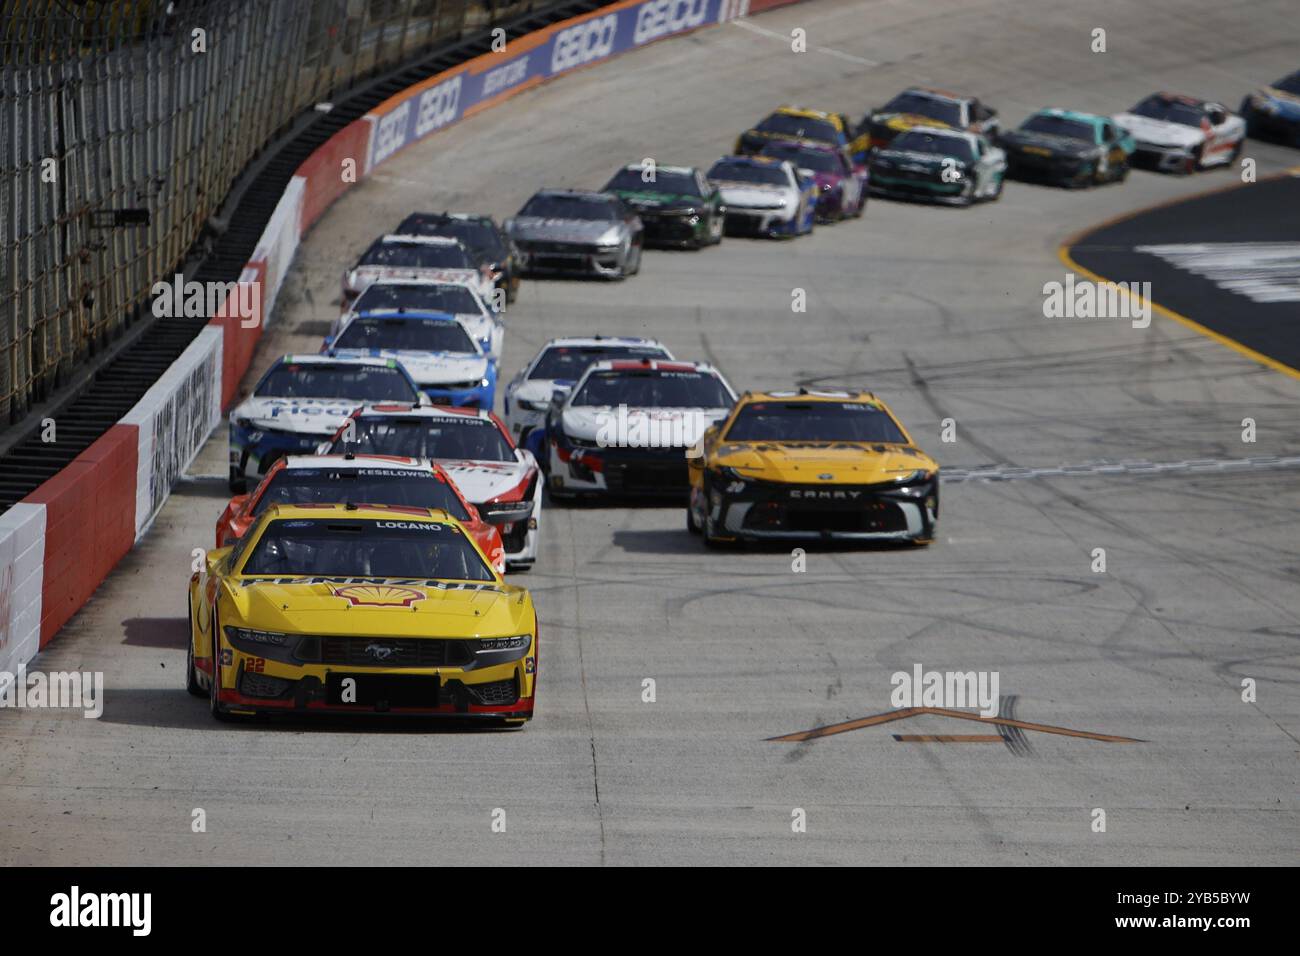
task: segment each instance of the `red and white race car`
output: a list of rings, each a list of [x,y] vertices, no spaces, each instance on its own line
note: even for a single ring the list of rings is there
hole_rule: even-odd
[[[356,410],[321,451],[336,454],[409,456],[434,459],[474,505],[484,521],[497,527],[503,540],[507,570],[529,570],[537,557],[543,490],[539,466],[532,453],[517,447],[501,420],[488,410],[445,406],[424,407],[401,403],[366,405]]]
[[[224,547],[239,541],[262,513],[273,505],[356,504],[442,510],[459,520],[498,572],[504,572],[506,563],[503,540],[497,527],[483,520],[443,467],[425,458],[395,456],[345,455],[281,457],[252,492],[235,496],[229,502],[216,524],[216,547]]]
[[[1246,134],[1245,120],[1220,104],[1168,92],[1159,92],[1148,96],[1127,112],[1116,114],[1113,120],[1135,139],[1136,150],[1130,159],[1132,165],[1185,174],[1216,165],[1232,163],[1240,153]]]

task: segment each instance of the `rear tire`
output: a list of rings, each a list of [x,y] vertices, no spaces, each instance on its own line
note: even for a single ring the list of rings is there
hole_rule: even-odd
[[[192,599],[187,596],[187,628],[189,632],[187,647],[186,672],[186,690],[190,695],[201,698],[207,695],[207,691],[198,683],[195,671],[193,622]]]

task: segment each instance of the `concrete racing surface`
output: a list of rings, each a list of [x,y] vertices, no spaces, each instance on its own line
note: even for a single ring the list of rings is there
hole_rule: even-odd
[[[1044,318],[1043,284],[1066,279],[1056,249],[1070,236],[1113,217],[1237,181],[1234,169],[1183,178],[1135,171],[1125,184],[1075,192],[1009,182],[1000,201],[966,210],[872,200],[864,217],[788,243],[732,240],[700,253],[648,252],[640,275],[626,282],[527,281],[508,317],[503,382],[549,337],[569,333],[654,334],[680,357],[713,360],[739,390],[805,384],[874,389],[945,468],[997,475],[945,483],[938,541],[928,548],[809,547],[803,574],[786,548],[711,553],[686,532],[683,507],[548,507],[537,569],[513,579],[532,588],[541,617],[538,716],[519,733],[355,719],[218,725],[183,688],[186,583],[193,549],[208,547],[225,498],[225,429],[214,436],[151,530],[34,667],[105,672],[106,710],[98,721],[60,710],[0,714],[0,862],[30,864],[773,864],[1294,864],[1300,844],[1297,769],[1300,742],[1300,468],[1246,460],[1300,456],[1300,383],[1157,314],[1146,329],[1118,319]],[[619,165],[644,159],[707,166],[751,123],[786,101],[862,114],[912,83],[974,93],[995,107],[1009,126],[1043,105],[1116,113],[1156,89],[1171,88],[1237,105],[1245,92],[1294,69],[1300,34],[1292,2],[933,0],[819,0],[646,48],[519,96],[409,149],[340,201],[305,240],[251,377],[286,350],[315,351],[339,305],[339,274],[371,240],[414,209],[484,211],[505,218],[541,185],[601,186]],[[931,670],[998,672],[1003,723],[982,725],[931,713],[797,741],[767,739],[891,712],[891,673]],[[1300,163],[1300,151],[1249,141],[1260,179]],[[993,739],[958,743],[903,738],[970,734]],[[1056,478],[1014,470],[1086,465]],[[793,28],[808,30],[808,52],[790,52]],[[1151,472],[1116,462],[1195,463]],[[1092,29],[1107,30],[1108,53],[1091,53]],[[1039,724],[1139,742],[1043,732]],[[807,313],[791,312],[793,289],[807,290]],[[1242,442],[1243,418],[1256,421],[1257,442]],[[791,831],[795,808],[806,811],[807,833]],[[194,809],[206,811],[206,833],[191,832]],[[492,832],[494,809],[505,810],[506,832]],[[958,440],[939,440],[948,417]]]

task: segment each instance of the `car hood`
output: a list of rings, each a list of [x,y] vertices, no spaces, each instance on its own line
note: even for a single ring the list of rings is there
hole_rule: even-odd
[[[566,436],[606,446],[625,444],[647,446],[657,439],[658,447],[689,447],[697,442],[708,427],[725,417],[730,410],[726,408],[627,408],[626,412],[613,407],[579,406],[566,408],[562,414],[562,427]]]
[[[1288,117],[1300,117],[1300,95],[1294,94],[1272,87],[1268,87],[1258,91],[1258,94],[1272,101],[1278,113]]]
[[[532,631],[534,621],[531,603],[524,589],[504,584],[416,581],[405,579],[287,578],[268,579],[238,578],[228,588],[242,625],[270,631],[350,636],[367,635],[399,637],[436,635],[442,637],[508,636]]]
[[[511,236],[517,240],[532,241],[538,240],[588,244],[613,243],[621,241],[624,235],[623,224],[602,221],[569,219],[556,219],[536,217],[521,217],[514,220]]]
[[[333,354],[344,357],[355,357],[375,356],[398,361],[419,385],[436,385],[480,379],[487,373],[488,363],[486,357],[472,353],[459,352],[379,349],[366,350],[358,349],[336,349]]]
[[[1205,135],[1202,130],[1180,124],[1127,113],[1115,115],[1114,121],[1140,141],[1164,146],[1193,147],[1205,141]]]
[[[525,483],[536,470],[535,462],[530,455],[525,454],[525,460],[512,462],[446,459],[436,459],[468,500],[477,506],[516,489]]]
[[[231,420],[246,419],[256,429],[328,436],[333,435],[352,411],[363,403],[355,399],[337,398],[250,398],[235,408],[230,414]]]
[[[939,467],[933,459],[911,446],[849,442],[739,442],[722,444],[713,451],[708,464],[712,467],[728,467],[736,469],[745,477],[764,480],[795,483],[872,484],[891,481],[918,470],[933,471]]]
[[[931,172],[942,168],[945,160],[956,157],[949,157],[938,154],[889,149],[883,149],[876,154],[875,161],[886,160],[904,168],[914,167],[916,171]],[[957,159],[958,168],[964,168],[965,163]]]
[[[756,208],[765,208],[777,202],[784,204],[793,204],[799,199],[793,187],[787,186],[720,182],[718,185],[723,203],[730,206]]]
[[[1083,140],[1061,135],[1049,134],[1035,131],[1013,130],[1002,135],[1003,144],[1018,148],[1032,148],[1045,149],[1055,154],[1083,156],[1098,149],[1095,145]]]
[[[549,403],[553,392],[560,386],[573,386],[575,380],[567,380],[528,379],[519,384],[512,392],[512,398],[524,401]]]

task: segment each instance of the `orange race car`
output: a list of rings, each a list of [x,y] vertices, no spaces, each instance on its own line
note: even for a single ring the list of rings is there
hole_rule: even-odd
[[[302,505],[328,503],[443,509],[462,524],[500,574],[505,571],[505,552],[499,529],[483,520],[476,508],[468,502],[442,467],[426,458],[351,454],[343,455],[291,456],[278,460],[254,491],[231,498],[216,525],[216,546],[220,549],[240,539],[267,508],[273,505]]]

